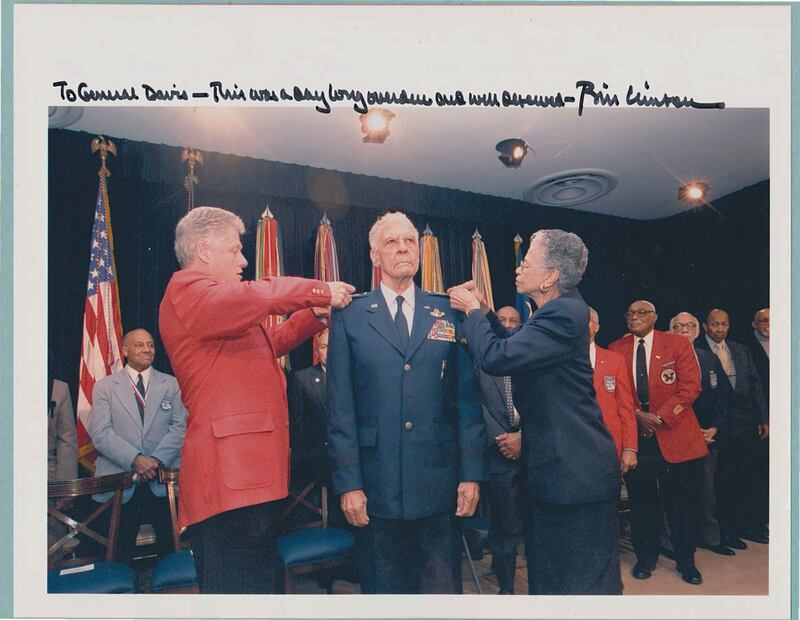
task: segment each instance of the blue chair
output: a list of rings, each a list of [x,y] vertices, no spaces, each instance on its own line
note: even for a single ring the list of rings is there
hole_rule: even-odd
[[[284,593],[289,594],[295,591],[293,576],[301,574],[305,574],[347,565],[352,562],[355,548],[355,539],[352,533],[344,529],[328,526],[328,496],[327,487],[321,486],[321,506],[317,507],[306,499],[317,483],[310,483],[291,503],[281,516],[282,520],[301,504],[314,513],[320,515],[320,521],[305,524],[299,529],[281,535],[277,541],[277,554],[279,563],[284,576]],[[328,582],[327,593],[332,594],[332,582]]]
[[[133,569],[129,566],[115,561],[117,537],[121,511],[123,490],[132,484],[133,472],[126,472],[106,476],[48,482],[48,514],[67,526],[67,533],[48,548],[47,593],[135,593],[135,578]],[[109,499],[95,508],[83,521],[77,521],[56,507],[56,501],[49,500],[70,499],[113,491]],[[80,533],[105,547],[105,555],[64,560],[62,556],[65,545]],[[112,510],[107,534],[93,530],[90,526],[106,510]]]
[[[177,490],[179,474],[179,468],[158,468],[158,481],[166,486],[168,502],[172,527],[174,552],[160,559],[153,570],[150,587],[152,592],[160,594],[199,593],[198,581],[194,559],[190,548],[180,541],[180,533],[178,527],[177,504]]]

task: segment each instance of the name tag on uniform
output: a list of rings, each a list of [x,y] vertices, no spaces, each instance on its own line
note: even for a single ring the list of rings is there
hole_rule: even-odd
[[[171,400],[167,399],[163,399],[161,403],[161,409],[166,411],[172,409],[172,405]]]
[[[605,390],[610,393],[615,392],[615,376],[604,376],[604,382]]]
[[[427,339],[450,342],[456,342],[456,332],[454,324],[444,319],[438,319],[433,324],[427,336]]]

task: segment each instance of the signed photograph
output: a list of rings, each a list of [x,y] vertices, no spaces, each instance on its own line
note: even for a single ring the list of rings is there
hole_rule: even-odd
[[[140,617],[785,617],[790,610],[790,339],[769,341],[772,311],[785,333],[790,322],[790,8],[771,6],[108,6],[16,5],[14,105],[14,478],[14,537],[14,615]],[[30,415],[47,391],[47,456],[42,418]],[[35,22],[42,33],[37,49],[19,34]]]

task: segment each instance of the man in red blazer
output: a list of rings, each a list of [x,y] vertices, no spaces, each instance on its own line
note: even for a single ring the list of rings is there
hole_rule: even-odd
[[[631,503],[631,523],[633,543],[637,558],[632,575],[638,579],[648,579],[655,568],[659,553],[663,520],[660,507],[663,506],[670,527],[677,569],[685,582],[695,585],[702,584],[702,577],[694,563],[696,519],[696,486],[700,474],[701,458],[709,454],[692,406],[701,391],[700,370],[691,345],[687,339],[677,335],[653,330],[658,317],[653,303],[645,300],[632,302],[625,316],[630,333],[608,347],[624,357],[634,391],[633,403],[640,434],[637,468],[628,473],[625,479]]]
[[[245,231],[241,219],[233,213],[213,207],[197,207],[181,219],[176,228],[175,251],[182,269],[172,275],[160,307],[159,328],[188,412],[180,475],[179,526],[187,525],[202,593],[268,593],[273,591],[276,530],[280,500],[288,495],[289,435],[285,379],[277,359],[326,326],[322,320],[331,307],[345,307],[354,288],[348,284],[284,277],[241,282],[245,261],[239,236]],[[295,312],[290,319],[271,331],[264,323],[268,316]]]
[[[595,342],[595,337],[600,327],[597,311],[589,307],[589,318],[590,358],[594,372],[594,384],[597,400],[601,410],[603,421],[611,434],[617,449],[622,475],[626,474],[629,470],[635,468],[637,463],[638,435],[636,419],[633,412],[633,398],[624,358],[619,354],[597,346]]]

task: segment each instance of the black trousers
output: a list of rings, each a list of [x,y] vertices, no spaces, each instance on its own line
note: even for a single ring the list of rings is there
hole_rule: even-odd
[[[768,447],[767,442],[759,439],[756,428],[742,436],[726,438],[720,447],[717,484],[718,498],[718,517],[721,533],[725,536],[739,536],[744,534],[763,531],[768,515],[764,506],[764,493],[768,493],[768,481],[763,479],[763,450]]]
[[[483,485],[489,505],[490,521],[488,537],[492,558],[492,569],[497,577],[499,587],[501,591],[513,592],[515,579],[517,548],[522,539],[522,488],[522,474],[518,468],[506,474],[492,476],[489,482]]]
[[[168,501],[166,497],[158,497],[153,494],[148,484],[142,484],[136,488],[130,500],[121,507],[116,557],[118,562],[131,563],[135,548],[136,537],[140,526],[145,523],[149,523],[153,525],[157,541],[156,543],[159,556],[163,557],[174,551],[172,540],[172,528],[169,511]],[[98,519],[98,530],[107,533],[110,524],[111,510],[107,509]]]
[[[622,595],[619,553],[617,538],[619,499],[614,498],[607,501],[587,504],[567,505],[549,504],[528,500],[525,514],[526,551],[528,555],[528,594],[553,595],[575,594],[584,595]]]
[[[696,547],[697,515],[697,487],[700,481],[702,458],[676,464],[665,461],[654,438],[641,438],[637,467],[626,475],[625,480],[628,491],[631,509],[630,516],[632,540],[638,562],[648,567],[654,567],[659,556],[664,513],[669,525],[677,567],[693,566]]]
[[[275,592],[275,574],[277,527],[282,503],[277,501],[254,505],[220,513],[189,527],[187,532],[192,548],[201,593],[212,594],[267,594]]]
[[[460,565],[460,530],[454,523],[455,517],[446,513],[413,520],[387,519],[371,516],[369,524],[356,532],[357,550],[357,560],[362,594],[451,594],[461,592]]]

